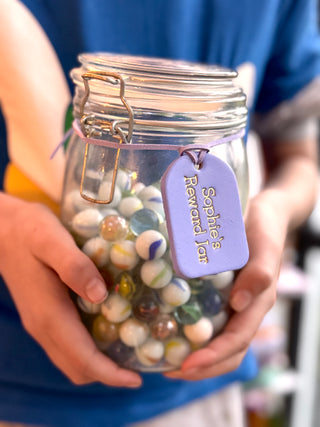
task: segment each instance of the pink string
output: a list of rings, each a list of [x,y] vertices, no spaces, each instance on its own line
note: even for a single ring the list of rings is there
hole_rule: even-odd
[[[206,144],[192,144],[183,146],[171,144],[146,144],[138,143],[130,144],[115,142],[99,139],[84,136],[78,120],[74,120],[72,124],[72,128],[66,133],[63,139],[56,148],[50,157],[52,159],[61,146],[63,146],[66,141],[73,132],[74,132],[80,137],[83,142],[90,144],[112,148],[116,149],[133,150],[165,150],[178,151],[181,156],[186,151],[193,151],[202,150],[207,152],[211,148],[217,145],[230,142],[239,138],[242,138],[245,134],[245,129],[242,129],[237,133],[214,140]]]

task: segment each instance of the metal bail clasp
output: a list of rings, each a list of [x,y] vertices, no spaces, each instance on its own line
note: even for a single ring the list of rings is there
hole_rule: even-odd
[[[113,72],[93,71],[82,74],[82,78],[84,82],[84,96],[80,105],[80,118],[81,129],[84,136],[89,137],[101,136],[103,130],[109,131],[112,136],[119,138],[119,144],[130,144],[132,136],[134,115],[132,110],[125,97],[125,83],[121,75]],[[111,121],[95,119],[94,114],[84,115],[84,108],[90,94],[89,80],[93,79],[103,81],[115,85],[120,83],[120,91],[119,96],[124,106],[128,112],[128,120],[117,120]],[[112,177],[111,188],[109,198],[106,200],[100,200],[87,196],[83,191],[83,186],[87,162],[89,143],[86,143],[81,178],[80,189],[80,193],[83,198],[89,201],[100,204],[106,204],[111,203],[113,199],[120,153],[120,148],[117,150]],[[99,131],[92,129],[88,130],[89,127],[95,123],[99,125],[103,129]],[[126,134],[120,126],[122,124],[128,124],[128,130]]]

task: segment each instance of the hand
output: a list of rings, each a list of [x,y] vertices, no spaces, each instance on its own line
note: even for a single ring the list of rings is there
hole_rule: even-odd
[[[120,368],[98,350],[86,329],[81,322],[76,309],[69,296],[68,287],[84,298],[92,302],[100,302],[107,296],[105,284],[99,272],[91,260],[78,249],[71,236],[52,213],[42,205],[25,202],[0,193],[0,218],[2,226],[0,232],[0,270],[16,305],[24,327],[43,348],[54,364],[75,384],[84,384],[96,381],[113,386],[137,387],[142,383],[139,374]]]
[[[250,254],[248,263],[239,273],[235,281],[230,297],[230,303],[234,312],[222,333],[211,341],[206,347],[191,354],[184,362],[180,370],[164,374],[172,378],[180,378],[188,380],[198,380],[224,374],[239,367],[258,328],[263,318],[273,305],[276,298],[276,287],[282,254],[286,237],[288,222],[285,209],[277,192],[273,190],[268,190],[261,193],[252,200],[250,204],[246,221],[246,228]]]

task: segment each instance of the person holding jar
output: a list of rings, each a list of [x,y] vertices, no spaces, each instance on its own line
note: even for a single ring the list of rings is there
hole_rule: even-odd
[[[193,426],[193,415],[200,424],[199,414],[211,408],[227,408],[229,403],[239,406],[230,385],[252,378],[256,372],[256,365],[248,346],[265,314],[272,306],[276,297],[276,284],[287,233],[305,221],[315,202],[317,183],[317,137],[315,119],[319,113],[319,101],[313,96],[317,91],[320,66],[318,30],[316,24],[316,5],[314,1],[235,2],[231,0],[222,4],[212,1],[161,1],[151,4],[144,0],[127,3],[76,1],[68,3],[48,0],[44,2],[4,0],[0,19],[1,43],[0,96],[7,134],[7,143],[11,165],[1,156],[1,168],[6,167],[5,192],[1,193],[0,271],[5,283],[0,286],[0,326],[3,343],[0,354],[0,420],[54,426],[119,426],[145,422],[149,426],[181,420],[184,415]],[[234,312],[223,333],[202,349],[190,355],[179,370],[161,374],[140,374],[119,367],[99,351],[81,323],[68,292],[68,288],[92,303],[103,301],[107,294],[103,278],[92,262],[80,250],[52,211],[57,208],[62,187],[64,156],[59,151],[52,161],[47,160],[62,136],[64,116],[70,97],[69,72],[76,64],[78,53],[99,51],[187,60],[239,69],[239,82],[246,92],[252,125],[262,138],[268,172],[264,186],[249,202],[245,223],[250,255],[248,263],[238,275],[230,295],[230,303]],[[229,422],[232,427],[244,424],[240,408]],[[202,415],[202,425],[210,425],[212,418],[207,423]],[[182,406],[187,404],[195,416]],[[211,414],[217,420],[220,414]]]

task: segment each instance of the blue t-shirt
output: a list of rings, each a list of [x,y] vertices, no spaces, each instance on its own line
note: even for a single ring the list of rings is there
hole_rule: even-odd
[[[251,111],[267,112],[283,101],[290,99],[316,77],[320,71],[319,43],[315,0],[309,0],[133,0],[129,1],[83,0],[23,0],[25,4],[39,21],[52,42],[67,76],[71,68],[78,66],[77,55],[82,52],[106,51],[120,53],[166,57],[216,64],[235,68],[246,62],[253,65],[255,73]],[[160,374],[145,374],[143,387],[138,390],[108,388],[101,385],[75,386],[51,364],[44,352],[24,331],[5,285],[0,282],[0,333],[2,345],[0,352],[0,419],[63,427],[79,426],[84,427],[101,426],[116,427],[151,417],[219,389],[233,381],[251,379],[257,372],[254,356],[249,352],[240,367],[235,372],[216,378],[195,382],[188,382],[167,379]],[[3,172],[6,160],[2,154],[0,167]]]

